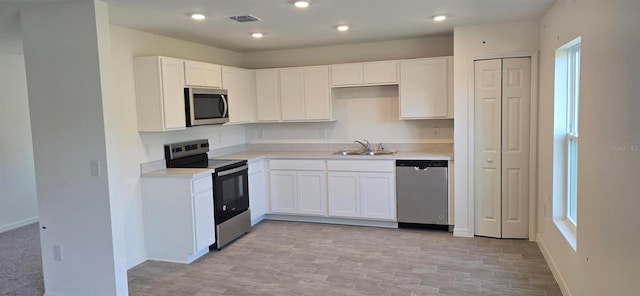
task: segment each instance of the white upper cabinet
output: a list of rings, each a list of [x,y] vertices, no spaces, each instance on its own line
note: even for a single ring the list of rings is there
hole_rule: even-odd
[[[247,123],[255,121],[257,117],[256,112],[256,78],[255,71],[232,67],[222,66],[222,87],[228,91],[229,109],[229,124]]]
[[[221,66],[213,64],[199,62],[193,61],[184,61],[185,77],[185,86],[204,87],[221,88],[222,84],[221,71]]]
[[[363,83],[363,64],[342,64],[338,65],[331,65],[332,82],[332,86],[347,86],[358,85]]]
[[[302,68],[288,68],[286,69],[280,69],[280,88],[282,120],[305,120],[305,109],[304,72]]]
[[[398,82],[397,73],[397,69],[398,65],[396,61],[384,61],[380,62],[376,62],[368,63],[363,64],[363,84],[394,84]]]
[[[293,68],[280,69],[280,87],[282,120],[329,120],[331,116],[330,113],[330,97],[329,74],[327,66],[319,66],[317,67]]]
[[[256,80],[257,102],[257,121],[279,121],[281,117],[280,108],[279,74],[277,69],[267,69],[265,70],[256,70]]]
[[[186,125],[184,95],[184,73],[183,60],[157,56],[150,56],[148,57],[134,57],[134,65],[138,120],[138,130],[141,132],[158,132],[185,129]]]
[[[331,101],[329,81],[329,71],[327,66],[318,66],[316,67],[286,68],[278,69],[256,70],[257,107],[258,121],[300,121],[331,120]]]
[[[452,57],[440,57],[438,58],[430,58],[400,61],[400,84],[399,88],[400,110],[400,119],[453,118],[453,92]]]
[[[329,80],[329,70],[328,66],[319,66],[317,67],[304,67],[304,85],[305,107],[305,119],[310,120],[331,120],[331,100]]]
[[[332,65],[331,67],[332,87],[347,87],[373,85],[379,85],[398,84],[397,66],[397,61],[381,61],[379,62],[375,62],[351,64],[346,64]]]

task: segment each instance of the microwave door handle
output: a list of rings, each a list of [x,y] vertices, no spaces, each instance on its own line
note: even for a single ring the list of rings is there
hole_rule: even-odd
[[[228,107],[227,99],[225,95],[221,95],[222,100],[224,107],[222,114],[222,117],[227,117]]]

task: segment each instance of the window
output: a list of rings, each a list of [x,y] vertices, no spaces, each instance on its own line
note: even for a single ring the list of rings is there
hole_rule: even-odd
[[[577,226],[577,172],[578,138],[578,110],[579,96],[580,74],[580,43],[568,49],[569,68],[568,73],[569,79],[567,103],[567,161],[567,195],[566,218],[575,226]]]
[[[574,249],[576,249],[576,235],[578,223],[578,172],[579,114],[581,42],[579,37],[562,46],[556,50],[555,74],[554,111],[554,138],[553,203],[553,217],[555,223]]]

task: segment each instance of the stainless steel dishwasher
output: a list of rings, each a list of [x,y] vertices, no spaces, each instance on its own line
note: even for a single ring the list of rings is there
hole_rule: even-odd
[[[399,227],[416,227],[449,230],[448,223],[448,161],[422,160],[396,160],[397,209],[397,214]]]

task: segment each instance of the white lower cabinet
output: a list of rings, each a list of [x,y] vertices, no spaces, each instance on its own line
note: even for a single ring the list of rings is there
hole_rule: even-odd
[[[360,217],[360,193],[359,174],[352,172],[328,172],[329,204],[329,216],[336,217]]]
[[[183,176],[147,176],[142,178],[142,186],[145,238],[146,249],[148,259],[160,261],[184,263],[190,263],[208,252],[208,247],[215,242],[212,181],[211,173],[192,178]]]
[[[393,160],[331,160],[327,162],[328,168],[328,185],[329,217],[359,218],[396,221],[395,180],[395,165]]]
[[[270,171],[271,203],[271,212],[276,213],[297,213],[297,194],[296,173],[295,171],[279,170],[279,171]]]
[[[262,220],[267,211],[266,196],[266,185],[264,165],[264,161],[258,161],[249,164],[248,173],[250,207],[251,211],[251,224],[254,225]]]
[[[326,202],[327,203],[325,160],[270,160],[270,185],[271,213],[278,214],[297,214],[319,216],[327,216]]]
[[[201,250],[207,248],[215,242],[215,232],[209,226],[215,225],[214,222],[214,217],[213,192],[210,188],[197,194],[193,197],[194,205],[194,216],[195,240],[196,250]]]
[[[381,219],[392,220],[396,220],[395,182],[394,173],[388,172],[377,172],[373,173],[359,173],[360,183],[360,202],[361,206],[360,215],[363,218]]]
[[[326,185],[327,183],[325,170],[321,171],[301,171],[297,172],[297,189],[296,191],[298,199],[298,213],[308,215],[327,216],[326,207],[327,198],[326,189]]]

